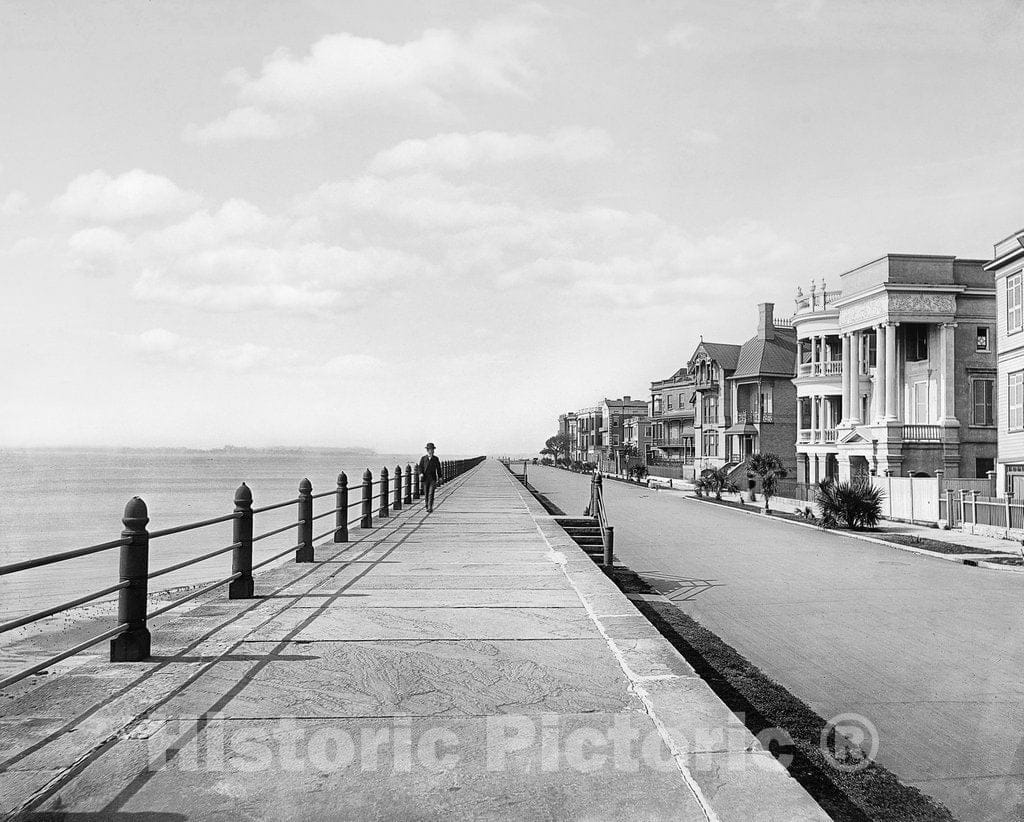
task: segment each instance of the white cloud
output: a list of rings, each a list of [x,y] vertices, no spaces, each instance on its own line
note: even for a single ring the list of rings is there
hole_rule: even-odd
[[[13,190],[6,195],[0,203],[0,215],[11,216],[21,213],[27,205],[29,201],[28,197],[23,191],[17,190]]]
[[[372,110],[388,114],[410,110],[418,113],[453,114],[458,111],[457,97],[467,94],[524,96],[534,74],[521,54],[537,33],[537,22],[547,14],[539,5],[525,5],[506,15],[480,23],[464,34],[450,29],[430,29],[406,43],[392,43],[344,32],[323,37],[301,58],[282,48],[266,58],[258,75],[252,76],[243,67],[230,71],[224,80],[236,90],[236,107],[225,116],[203,126],[189,125],[184,132],[185,139],[202,142],[242,139],[275,139],[309,132],[322,115]]]
[[[183,211],[196,207],[202,201],[198,194],[182,190],[168,178],[137,169],[112,177],[101,169],[78,177],[70,183],[66,191],[51,203],[52,210],[62,215],[97,222],[120,222]]]
[[[273,140],[308,134],[314,130],[315,122],[312,117],[296,115],[269,114],[250,105],[233,110],[223,117],[202,126],[190,124],[184,129],[183,137],[187,142],[198,143],[225,143],[248,139],[259,140]]]
[[[473,133],[446,133],[427,139],[407,140],[378,154],[370,161],[369,170],[375,174],[444,169],[464,171],[474,166],[540,160],[551,160],[568,164],[590,162],[607,156],[612,148],[612,140],[605,130],[573,127],[558,130],[546,137],[528,134],[513,134],[489,131]]]
[[[106,226],[100,226],[84,229],[73,234],[68,241],[68,246],[71,256],[73,269],[80,273],[95,276],[105,276],[117,273],[125,263],[130,251],[131,243],[125,234]]]
[[[427,173],[403,177],[383,178],[371,176],[326,184],[302,205],[346,225],[357,225],[383,245],[398,238],[462,283],[514,291],[528,285],[531,293],[558,295],[571,303],[599,307],[631,307],[709,303],[722,296],[744,300],[756,289],[772,293],[774,281],[799,259],[800,249],[764,223],[740,223],[701,238],[655,214],[604,207],[586,206],[574,209],[557,209],[509,199],[505,190],[467,183],[460,186]]]
[[[265,375],[270,372],[284,371],[293,376],[329,376],[342,379],[353,379],[365,376],[384,365],[378,358],[363,354],[338,355],[325,361],[310,357],[308,351],[287,347],[275,347],[249,342],[224,344],[213,339],[184,336],[163,328],[154,328],[135,335],[122,335],[128,346],[138,354],[153,361],[206,370],[219,370],[235,372],[257,371]]]

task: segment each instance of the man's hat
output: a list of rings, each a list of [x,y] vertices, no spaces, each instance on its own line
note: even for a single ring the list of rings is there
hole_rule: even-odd
[[[435,449],[436,446],[432,442],[428,442],[425,447],[427,449]]]

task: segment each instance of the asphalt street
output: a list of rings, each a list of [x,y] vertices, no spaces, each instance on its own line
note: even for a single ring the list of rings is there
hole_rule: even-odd
[[[1024,575],[972,568],[695,500],[681,494],[605,480],[605,499],[610,520],[616,529],[616,559],[637,571],[677,605],[827,719],[846,713],[864,716],[878,731],[877,761],[911,784],[946,804],[960,820],[1024,820]],[[582,514],[589,495],[590,477],[550,468],[530,467],[529,482],[569,514]]]

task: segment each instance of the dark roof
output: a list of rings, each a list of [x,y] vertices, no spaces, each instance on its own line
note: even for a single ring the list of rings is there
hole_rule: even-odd
[[[774,339],[767,340],[754,336],[741,347],[735,371],[730,377],[735,378],[763,375],[792,377],[795,369],[797,350],[795,329],[776,328]]]
[[[716,362],[725,370],[731,370],[736,368],[737,362],[741,348],[739,345],[707,342],[702,341],[696,350],[694,355],[701,350],[707,353],[710,358]]]

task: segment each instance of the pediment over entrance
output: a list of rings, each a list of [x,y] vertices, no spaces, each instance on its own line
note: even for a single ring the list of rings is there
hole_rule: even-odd
[[[860,433],[858,429],[853,429],[838,439],[838,443],[847,444],[870,443],[870,440]]]

